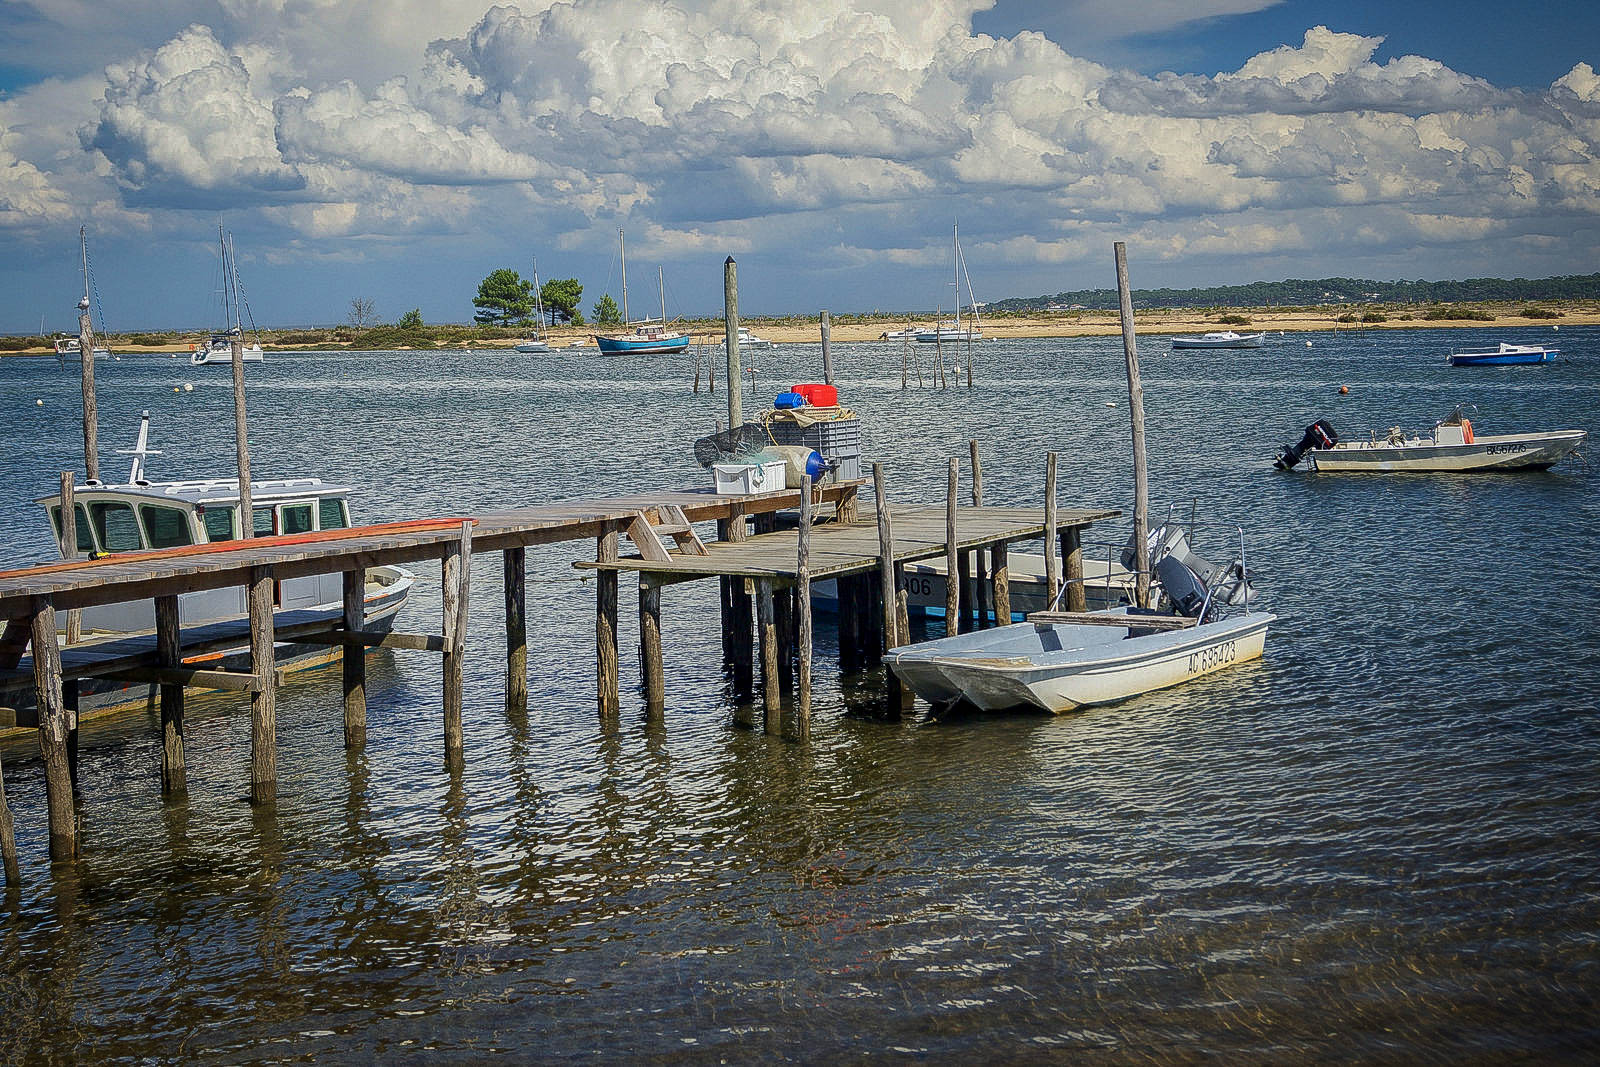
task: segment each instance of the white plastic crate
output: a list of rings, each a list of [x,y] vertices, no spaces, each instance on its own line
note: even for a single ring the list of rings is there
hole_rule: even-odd
[[[724,494],[747,494],[783,490],[786,486],[786,464],[781,461],[756,464],[714,464],[712,468],[715,478],[716,492]]]

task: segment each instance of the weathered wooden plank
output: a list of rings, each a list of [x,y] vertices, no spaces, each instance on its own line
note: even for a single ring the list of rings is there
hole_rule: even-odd
[[[184,667],[180,666],[128,666],[100,676],[112,680],[159,685],[164,689],[190,687],[239,692],[258,693],[264,688],[261,678],[252,673],[225,669]]]
[[[68,723],[62,699],[60,655],[54,607],[46,597],[36,602],[31,622],[31,631],[41,753],[46,770],[46,793],[49,829],[49,851],[52,860],[70,859],[77,855],[77,823],[68,754]]]
[[[396,631],[387,632],[358,630],[329,629],[320,631],[295,634],[292,639],[297,643],[336,646],[397,649],[440,652],[449,652],[450,641],[447,636]]]

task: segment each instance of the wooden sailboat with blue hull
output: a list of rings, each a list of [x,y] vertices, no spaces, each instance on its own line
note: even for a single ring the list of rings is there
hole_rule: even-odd
[[[607,335],[595,334],[595,341],[603,355],[681,354],[688,349],[691,339],[689,332],[669,328],[666,323],[664,289],[658,268],[658,283],[661,287],[661,323],[648,322],[637,325],[631,332]],[[623,231],[619,230],[619,246],[622,268],[623,320],[628,322],[628,297],[626,275],[625,245]]]

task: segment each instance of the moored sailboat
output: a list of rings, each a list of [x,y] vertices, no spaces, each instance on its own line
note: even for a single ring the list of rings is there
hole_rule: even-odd
[[[635,325],[631,333],[597,334],[593,337],[602,354],[611,355],[634,354],[680,354],[688,349],[691,339],[689,332],[669,328],[666,319],[663,276],[658,267],[658,284],[661,290],[661,319],[659,323],[648,322]],[[628,325],[628,292],[627,288],[624,232],[619,229],[619,245],[622,275],[623,316],[624,324]]]

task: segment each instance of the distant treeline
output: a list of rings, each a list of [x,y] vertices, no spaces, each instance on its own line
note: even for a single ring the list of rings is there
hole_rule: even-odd
[[[1600,298],[1600,273],[1539,279],[1511,279],[1483,278],[1449,281],[1381,281],[1338,277],[1313,280],[1294,279],[1194,289],[1135,289],[1131,295],[1136,306],[1176,308],[1310,306],[1344,303],[1405,303],[1414,304],[1495,301],[1588,300]],[[986,311],[1033,312],[1052,307],[1079,307],[1098,310],[1115,309],[1120,302],[1114,288],[1066,292],[1030,298],[1011,298],[986,305]]]

